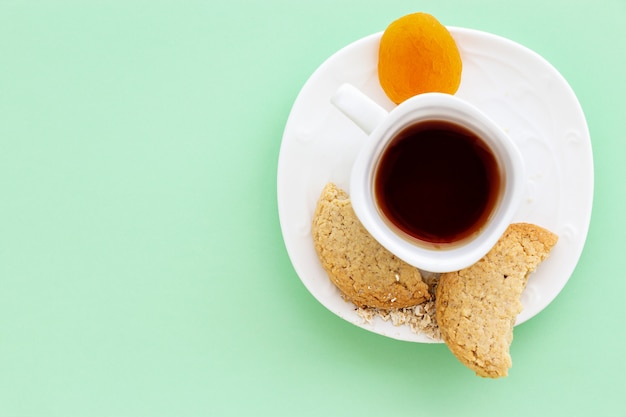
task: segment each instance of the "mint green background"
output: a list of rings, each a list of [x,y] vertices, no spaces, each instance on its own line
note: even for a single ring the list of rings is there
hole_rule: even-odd
[[[147,416],[410,416],[443,415],[484,416],[626,416],[626,254],[626,162],[626,72],[626,0],[477,0],[335,0],[297,1],[277,0],[37,1],[0,0],[0,417]],[[282,132],[297,92],[321,62],[344,45],[386,27],[393,19],[417,10],[432,13],[445,24],[488,31],[522,43],[547,58],[570,82],[587,115],[596,162],[594,210],[587,244],[577,269],[559,297],[539,316],[516,328],[512,351],[514,365],[508,378],[493,381],[477,378],[451,355],[445,346],[399,342],[358,329],[330,313],[309,294],[295,274],[283,244],[277,215],[276,170]]]

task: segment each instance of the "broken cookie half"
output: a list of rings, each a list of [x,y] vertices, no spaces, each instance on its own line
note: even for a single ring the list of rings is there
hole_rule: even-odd
[[[430,298],[428,286],[423,280],[419,270],[396,257],[378,243],[366,230],[357,217],[352,207],[348,194],[332,183],[325,186],[318,201],[312,224],[312,231],[315,248],[320,260],[330,279],[350,301],[359,307],[372,307],[384,309],[409,307],[418,305]]]
[[[528,277],[549,254],[558,239],[555,234],[536,225],[524,223],[517,223],[509,226],[495,246],[477,263],[460,271],[441,274],[436,292],[436,319],[443,339],[453,354],[464,364],[475,371],[478,376],[494,378],[506,376],[512,363],[509,351],[513,336],[513,328],[517,315],[522,311],[521,296],[526,286]]]

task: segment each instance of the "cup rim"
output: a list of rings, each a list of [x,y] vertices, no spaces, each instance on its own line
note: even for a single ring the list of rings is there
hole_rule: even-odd
[[[494,245],[507,228],[521,203],[524,185],[524,163],[520,152],[514,142],[502,129],[477,107],[453,95],[441,93],[425,93],[410,98],[393,109],[380,125],[375,128],[364,143],[353,165],[350,180],[350,193],[354,211],[365,228],[381,245],[407,263],[424,270],[437,273],[456,271],[472,265],[483,257]],[[396,133],[412,124],[429,120],[438,120],[456,123],[478,134],[493,151],[502,169],[503,192],[499,202],[483,227],[481,232],[463,242],[437,249],[417,244],[398,233],[383,218],[376,205],[374,193],[374,175],[378,160]]]

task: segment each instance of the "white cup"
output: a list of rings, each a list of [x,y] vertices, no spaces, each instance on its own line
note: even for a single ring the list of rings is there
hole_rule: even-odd
[[[371,235],[385,248],[409,264],[429,272],[447,272],[459,270],[476,263],[492,248],[511,222],[522,200],[524,189],[524,165],[522,157],[514,142],[488,117],[473,105],[453,95],[438,93],[426,93],[410,98],[388,112],[352,85],[343,84],[330,101],[368,135],[353,165],[350,180],[350,194],[353,207],[358,218]],[[459,126],[473,133],[491,153],[497,163],[498,181],[497,198],[480,223],[470,234],[457,241],[443,243],[426,241],[406,233],[384,214],[376,194],[376,177],[379,165],[385,152],[401,132],[412,126],[431,121],[442,122]],[[423,195],[424,204],[428,204],[429,195]]]

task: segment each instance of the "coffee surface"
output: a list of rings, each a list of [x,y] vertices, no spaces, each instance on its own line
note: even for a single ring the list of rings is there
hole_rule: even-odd
[[[487,220],[498,199],[501,180],[497,162],[492,152],[482,139],[467,129],[452,123],[443,121],[430,121],[419,123],[406,128],[395,137],[382,155],[375,174],[375,197],[382,214],[395,226],[413,238],[429,243],[442,244],[457,242],[480,230]]]

